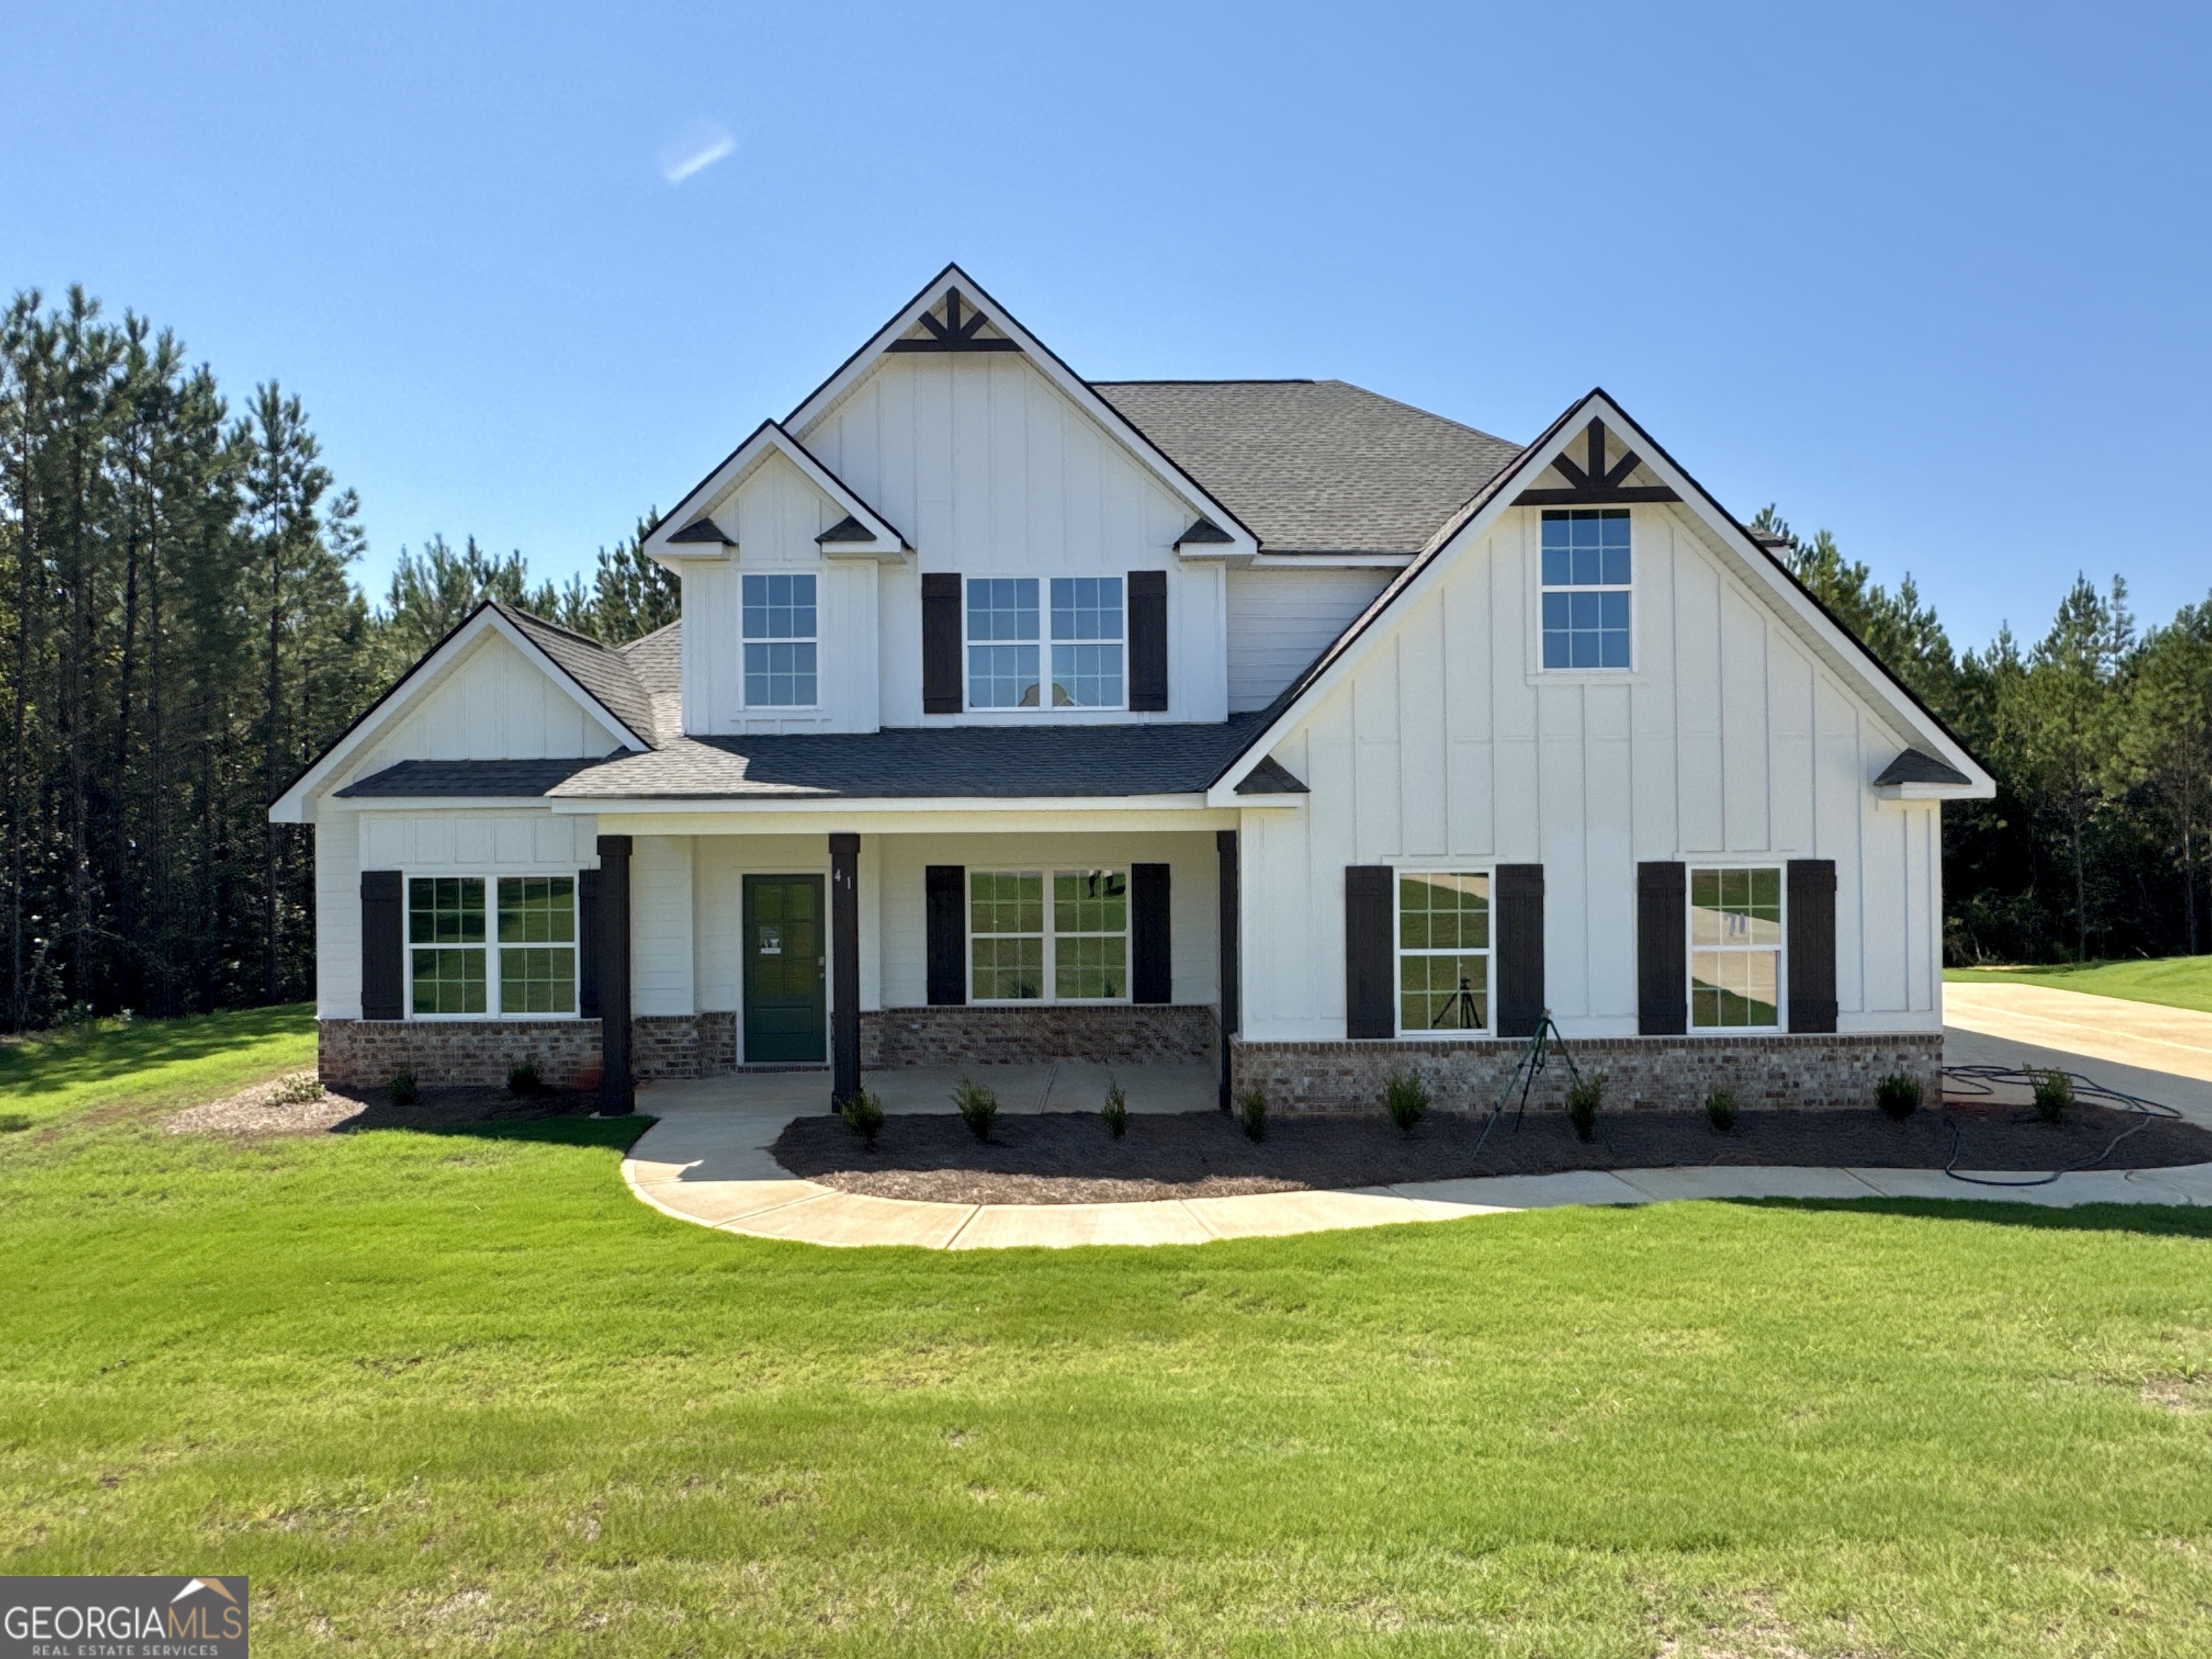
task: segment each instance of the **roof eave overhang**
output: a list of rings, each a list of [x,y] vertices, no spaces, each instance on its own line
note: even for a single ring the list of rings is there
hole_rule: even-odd
[[[1462,548],[1486,535],[1515,505],[1519,494],[1598,418],[1635,451],[1643,465],[1680,498],[1671,507],[1705,530],[1706,539],[1778,601],[1778,608],[1830,665],[1859,685],[1905,742],[1923,741],[1969,781],[1966,786],[1920,786],[1951,788],[1960,799],[1991,799],[1995,781],[1933,714],[1918,702],[1756,539],[1599,387],[1572,404],[1440,530],[1430,544],[1348,628],[1324,665],[1214,781],[1208,798],[1232,790],[1353,670],[1388,610],[1428,590]]]
[[[1058,812],[1115,811],[1177,812],[1209,810],[1214,804],[1205,791],[1141,795],[969,797],[942,796],[854,797],[823,792],[820,793],[731,796],[549,796],[544,802],[558,813],[586,813],[613,817],[645,814],[784,814],[830,811],[872,815],[905,812]]]
[[[804,434],[839,404],[952,288],[986,313],[987,320],[1100,428],[1130,451],[1163,485],[1198,514],[1222,527],[1231,538],[1226,544],[1176,550],[1179,556],[1194,561],[1249,558],[1260,552],[1260,539],[1232,511],[1209,494],[1186,471],[1016,319],[1012,314],[957,265],[950,263],[882,328],[789,413],[782,423],[790,432]]]
[[[1994,799],[1996,792],[1993,781],[1986,781],[1980,782],[1970,781],[1960,784],[1913,782],[1872,786],[1874,793],[1880,800],[1891,801],[1985,800]]]
[[[495,632],[525,655],[591,716],[614,733],[625,748],[640,753],[652,747],[490,603],[485,600],[420,659],[283,791],[267,810],[270,823],[300,823],[313,821],[313,808],[332,779],[382,731],[423,695],[434,689],[488,632]]]

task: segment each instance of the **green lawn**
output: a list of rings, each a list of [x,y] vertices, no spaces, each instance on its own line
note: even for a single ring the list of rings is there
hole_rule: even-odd
[[[1688,1205],[1543,1213],[1193,1249],[958,1255],[817,1249],[722,1235],[663,1218],[626,1195],[615,1168],[626,1126],[588,1121],[248,1144],[167,1135],[136,1098],[182,1097],[173,1054],[136,1096],[103,1054],[166,1054],[142,1026],[18,1052],[3,1086],[47,1120],[0,1138],[0,1572],[246,1572],[252,1577],[258,1653],[702,1655],[746,1653],[2203,1655],[2212,1604],[2212,1217],[2172,1210],[2045,1212],[2000,1205]],[[294,1064],[304,1015],[236,1020],[264,1071]],[[52,1110],[48,1066],[86,1092]]]
[[[2212,1012],[2212,955],[2160,959],[1988,969],[1946,969],[1944,980],[1953,982],[2021,982],[2044,985],[2083,993]]]

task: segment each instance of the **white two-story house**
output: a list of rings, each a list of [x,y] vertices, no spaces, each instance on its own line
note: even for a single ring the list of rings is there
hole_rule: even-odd
[[[1978,763],[1614,402],[1592,391],[1524,447],[1337,381],[1086,382],[957,268],[947,268],[783,420],[764,422],[657,526],[646,550],[682,578],[682,622],[618,650],[498,605],[483,607],[424,658],[272,805],[273,818],[315,826],[321,1070],[331,1081],[497,1081],[520,1059],[626,1107],[635,1079],[821,1065],[826,1103],[883,1066],[1061,1060],[1206,1061],[1286,1107],[1362,1108],[1399,1067],[1426,1072],[1445,1105],[1482,1101],[1545,1012],[1620,1100],[1688,1104],[1723,1076],[1753,1099],[1856,1103],[1891,1069],[1930,1073],[1941,1057],[1941,801],[1994,793]]]

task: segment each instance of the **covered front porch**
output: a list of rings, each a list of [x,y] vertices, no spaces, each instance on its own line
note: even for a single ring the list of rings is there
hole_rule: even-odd
[[[1008,1112],[1097,1110],[1110,1073],[1121,1080],[1133,1110],[1202,1110],[1225,1100],[1227,1032],[1235,1030],[1236,812],[1176,809],[843,811],[599,810],[593,956],[604,1048],[603,1103],[620,1110],[641,1086],[661,1105],[707,1105],[732,1111],[823,1110],[865,1085],[891,1110],[945,1111],[959,1075],[989,1083]]]

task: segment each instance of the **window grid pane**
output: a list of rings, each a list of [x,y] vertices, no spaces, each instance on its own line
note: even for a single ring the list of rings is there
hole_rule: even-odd
[[[1690,878],[1691,1014],[1692,1027],[1699,1029],[1756,1029],[1778,1026],[1783,935],[1781,872],[1776,868],[1693,869]]]
[[[486,1013],[485,948],[480,946],[414,949],[412,950],[412,1012],[418,1014],[456,1015]]]
[[[1400,1022],[1401,1031],[1486,1030],[1488,1024],[1487,971],[1490,940],[1490,877],[1483,872],[1422,872],[1402,873],[1399,878]]]
[[[483,881],[477,878],[414,878],[410,880],[410,943],[418,945],[479,944],[485,940],[485,899]]]
[[[744,646],[745,702],[748,707],[812,707],[817,702],[817,647],[813,642],[749,642]]]
[[[1546,511],[1542,521],[1541,659],[1546,668],[1625,669],[1630,666],[1632,556],[1630,516],[1626,509]]]
[[[1039,639],[1038,585],[1036,579],[973,579],[968,581],[968,637],[970,642],[1034,641]]]
[[[522,943],[572,943],[575,937],[574,878],[568,877],[508,878],[499,879],[499,939],[502,945]]]
[[[1127,954],[1128,877],[1125,870],[1056,872],[1054,877],[1054,976],[1056,1000],[1103,1000],[1123,998],[1127,994]]]
[[[1055,578],[1051,580],[1052,637],[1054,641],[1119,641],[1122,637],[1121,578]]]
[[[501,951],[501,1012],[505,1015],[572,1013],[575,1011],[575,952],[572,947],[505,947]]]
[[[743,638],[746,640],[811,640],[816,637],[816,577],[811,574],[744,575],[742,586]]]

